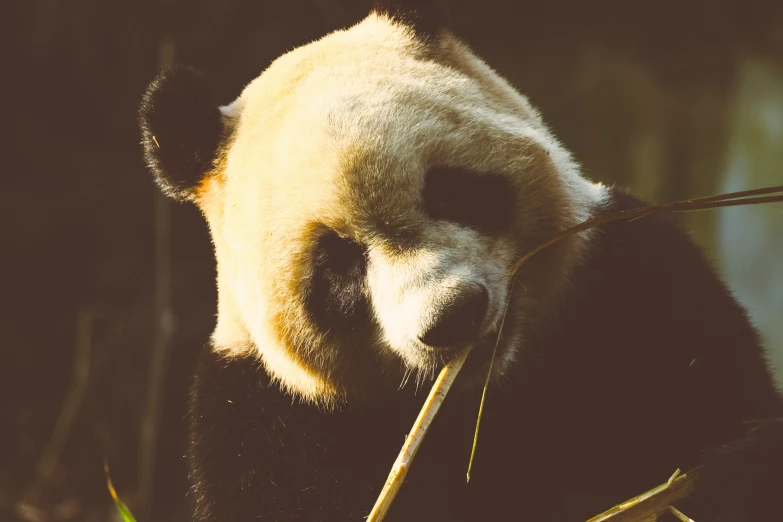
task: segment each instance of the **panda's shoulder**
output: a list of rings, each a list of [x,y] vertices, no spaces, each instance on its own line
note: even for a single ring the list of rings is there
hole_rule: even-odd
[[[588,304],[595,314],[608,314],[630,325],[649,325],[651,321],[658,321],[661,328],[679,332],[684,326],[683,322],[720,318],[724,323],[721,328],[732,327],[752,344],[756,342],[754,332],[749,328],[745,310],[738,304],[701,247],[680,225],[676,217],[665,213],[661,213],[599,225],[592,235],[586,253],[572,276],[570,287],[576,302]],[[602,216],[649,206],[647,202],[623,190],[609,189]]]
[[[263,368],[258,358],[248,354],[230,353],[208,345],[203,348],[196,364],[193,391],[194,396],[203,396],[210,397],[213,402],[224,402],[228,404],[244,404],[250,398],[257,397],[259,392],[269,390],[271,393],[265,393],[270,399],[274,399],[273,395],[278,393]]]
[[[193,430],[190,445],[200,446],[211,451],[240,443],[231,437],[243,437],[245,433],[258,430],[267,431],[270,418],[290,407],[291,399],[286,400],[279,388],[270,378],[256,357],[249,355],[228,354],[207,345],[202,351],[197,361],[191,389],[190,412]]]
[[[606,223],[598,226],[593,237],[592,248],[588,250],[587,262],[611,263],[616,274],[638,275],[640,269],[650,276],[654,275],[675,276],[682,273],[699,274],[703,277],[702,284],[712,284],[719,281],[701,246],[683,228],[671,213],[662,212]],[[610,187],[607,191],[605,203],[600,212],[601,217],[651,206],[649,202],[625,190]]]

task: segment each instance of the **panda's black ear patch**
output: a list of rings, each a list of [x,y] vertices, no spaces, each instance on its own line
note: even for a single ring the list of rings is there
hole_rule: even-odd
[[[145,158],[159,185],[166,194],[178,199],[189,199],[200,180],[213,169],[223,135],[223,126],[221,113],[211,97],[204,76],[192,68],[181,66],[175,66],[159,75],[148,87],[141,104],[139,117]]]
[[[449,23],[448,11],[442,0],[373,0],[373,10],[380,14],[385,14],[413,28],[417,34],[425,38],[434,38],[441,29],[448,27]]]

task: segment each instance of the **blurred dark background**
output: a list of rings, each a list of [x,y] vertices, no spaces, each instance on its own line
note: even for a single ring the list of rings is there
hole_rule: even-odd
[[[228,0],[29,0],[3,3],[0,18],[2,45],[3,140],[0,269],[2,276],[0,378],[0,521],[115,521],[104,478],[103,459],[110,463],[115,486],[141,522],[186,520],[187,496],[184,459],[187,389],[196,353],[207,342],[215,316],[214,262],[206,226],[195,207],[162,201],[142,163],[135,115],[142,92],[162,62],[172,59],[205,70],[219,102],[228,103],[277,56],[332,30],[358,22],[367,12],[369,0],[318,0],[287,2]],[[783,183],[783,18],[780,1],[529,2],[450,2],[454,27],[484,59],[526,93],[593,179],[629,186],[653,202]],[[745,301],[765,337],[773,364],[783,368],[783,209],[781,204],[680,216]]]

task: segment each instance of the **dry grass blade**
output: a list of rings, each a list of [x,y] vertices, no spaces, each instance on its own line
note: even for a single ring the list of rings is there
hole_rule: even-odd
[[[480,423],[482,416],[489,382],[500,339],[500,334],[504,326],[510,300],[511,299],[507,299],[504,309],[503,314],[498,330],[498,335],[494,345],[490,360],[490,362],[483,388],[477,419],[472,447],[466,475],[466,480],[469,484],[477,445]],[[513,289],[514,285],[513,279],[509,291],[509,297]]]
[[[472,347],[468,347],[443,367],[434,384],[392,468],[385,484],[368,518],[368,522],[379,522],[383,520],[403,483],[411,463],[417,452],[430,425],[464,363]]]
[[[615,222],[628,221],[659,213],[670,212],[686,212],[725,207],[777,202],[783,202],[783,185],[771,187],[742,191],[658,205],[654,205],[598,216],[565,230],[526,254],[516,262],[510,273],[511,278],[526,261],[544,249],[571,235],[599,226]]]
[[[118,495],[112,483],[109,470],[108,461],[104,460],[104,468],[108,489],[117,509],[119,515],[123,522],[136,522],[136,520],[131,513],[127,506]]]

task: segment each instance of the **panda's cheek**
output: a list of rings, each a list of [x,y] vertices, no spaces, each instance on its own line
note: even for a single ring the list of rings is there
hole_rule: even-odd
[[[410,254],[403,259],[397,259],[371,251],[367,275],[368,292],[375,320],[380,327],[380,333],[388,348],[401,355],[410,348],[410,340],[414,338],[423,314],[427,312],[428,295],[425,287],[427,279],[429,263],[425,260]]]
[[[426,292],[421,289],[408,291],[398,299],[387,299],[379,306],[375,307],[376,315],[388,344],[391,349],[403,355],[412,349],[413,340],[420,329],[420,324],[427,314],[429,301]]]

